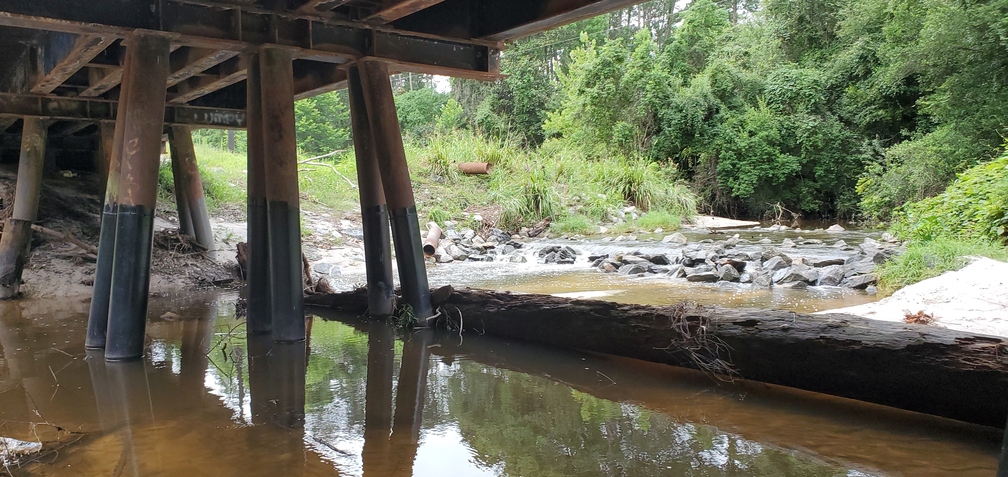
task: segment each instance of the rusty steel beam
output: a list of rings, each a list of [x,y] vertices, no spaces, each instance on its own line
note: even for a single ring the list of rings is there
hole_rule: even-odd
[[[290,50],[295,58],[307,58],[341,63],[367,56],[377,57],[394,62],[405,71],[427,72],[477,79],[496,79],[500,73],[491,69],[492,57],[497,56],[499,45],[493,42],[453,39],[412,32],[391,30],[361,23],[301,18],[275,12],[265,13],[242,7],[222,8],[170,0],[137,0],[125,9],[121,0],[89,0],[87,8],[81,8],[75,0],[51,0],[31,2],[0,2],[0,25],[81,34],[115,35],[122,38],[137,30],[169,36],[177,44],[217,50],[242,51],[263,45],[274,45]]]
[[[546,1],[534,0],[497,0],[483,3],[480,10],[479,21],[480,38],[494,41],[505,41],[534,34],[588,18],[641,3],[643,0],[550,0]]]
[[[167,86],[171,87],[191,77],[238,55],[237,52],[222,50],[210,50],[195,48],[185,48],[175,52],[171,57],[172,71],[168,78]]]
[[[296,12],[303,13],[316,13],[314,14],[330,12],[332,10],[349,2],[349,0],[307,0],[295,9]]]
[[[116,119],[117,101],[102,99],[92,99],[0,93],[0,117],[14,118],[23,117],[36,117],[55,120],[86,121],[112,121]],[[231,129],[244,129],[246,118],[244,110],[240,109],[214,108],[180,105],[169,105],[165,108],[164,119],[165,123],[201,127]]]
[[[347,73],[342,67],[334,64],[317,64],[315,67],[300,75],[295,74],[294,85],[295,100],[298,100],[341,89],[346,87]]]
[[[81,92],[79,96],[87,98],[97,97],[116,87],[121,83],[123,75],[123,67],[116,67],[105,73],[104,70],[93,68],[88,71],[90,79],[88,88]]]
[[[384,0],[381,9],[366,18],[366,21],[378,23],[389,23],[410,15],[442,2],[445,0]]]
[[[20,119],[20,117],[13,116],[11,117],[0,117],[0,133],[4,132]]]
[[[245,80],[247,76],[247,68],[242,59],[238,57],[234,57],[222,62],[216,69],[216,75],[192,78],[178,86],[178,93],[169,96],[168,103],[179,104],[186,103],[198,98]]]
[[[42,76],[29,92],[36,94],[47,94],[52,92],[99,54],[111,45],[117,39],[113,37],[108,37],[88,35],[81,35],[75,41],[71,48],[63,55],[61,60]]]

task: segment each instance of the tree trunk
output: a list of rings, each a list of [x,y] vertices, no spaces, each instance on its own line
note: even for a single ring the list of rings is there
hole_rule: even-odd
[[[777,384],[916,411],[988,426],[1003,427],[1008,413],[1008,339],[962,332],[928,326],[879,321],[848,315],[806,315],[783,311],[688,306],[650,306],[467,289],[454,291],[444,300],[445,290],[432,291],[435,303],[456,327],[461,313],[463,330],[554,346],[599,352],[707,371],[720,377],[735,377]],[[366,293],[360,291],[307,297],[306,303],[360,313],[366,306]]]

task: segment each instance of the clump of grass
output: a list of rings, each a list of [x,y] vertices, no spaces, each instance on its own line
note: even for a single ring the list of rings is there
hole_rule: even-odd
[[[548,217],[557,217],[561,209],[561,202],[553,183],[542,168],[535,168],[528,171],[520,188],[515,195],[509,197],[503,193],[495,196],[504,203],[500,220],[502,226],[511,229],[515,229],[527,224],[534,223]]]
[[[446,221],[453,220],[455,214],[435,205],[431,207],[427,210],[427,219],[436,223],[442,226]]]
[[[550,232],[557,234],[573,234],[588,235],[594,233],[598,230],[593,221],[584,215],[578,214],[573,214],[564,216],[550,224]]]
[[[657,205],[661,200],[661,174],[656,163],[639,159],[620,159],[599,169],[603,174],[602,182],[626,201],[643,210],[648,210]]]
[[[681,225],[681,214],[671,212],[664,210],[653,210],[638,218],[636,225],[641,229],[649,231],[659,228],[669,231],[678,229]]]
[[[939,275],[947,271],[959,270],[969,264],[971,257],[986,257],[1004,261],[1008,259],[1008,248],[991,241],[980,239],[956,239],[944,237],[940,237],[927,241],[913,241],[908,244],[905,252],[880,266],[878,270],[879,295],[888,295],[901,288]]]
[[[426,162],[426,169],[430,175],[439,177],[447,181],[453,181],[458,177],[458,172],[453,160],[453,146],[451,138],[443,136],[435,136],[430,140],[425,152]]]

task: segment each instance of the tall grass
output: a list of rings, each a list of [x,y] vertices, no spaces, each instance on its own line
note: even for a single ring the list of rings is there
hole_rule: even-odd
[[[939,275],[945,272],[958,270],[964,267],[971,261],[970,257],[986,257],[1004,261],[1008,259],[1008,249],[1004,246],[986,239],[969,239],[938,237],[927,241],[913,241],[908,244],[905,252],[880,266],[878,270],[878,287],[881,295],[888,295],[901,288]]]

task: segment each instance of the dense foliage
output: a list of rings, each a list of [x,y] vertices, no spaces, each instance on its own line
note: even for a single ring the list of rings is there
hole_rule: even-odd
[[[906,205],[897,214],[893,229],[902,237],[927,241],[942,237],[958,239],[984,239],[1003,243],[1008,236],[1008,153],[993,161],[976,166],[961,174],[957,180],[939,195]]]
[[[504,54],[502,69],[510,76],[487,87],[455,80],[452,93],[463,107],[468,125],[489,134],[516,136],[533,145],[551,137],[565,141],[592,158],[629,157],[675,166],[702,198],[704,208],[715,212],[755,216],[778,205],[807,216],[865,216],[886,221],[898,206],[938,194],[962,170],[996,156],[1008,119],[1008,0],[950,2],[943,0],[767,0],[756,2],[692,0],[679,11],[674,1],[655,1],[520,41]]]

